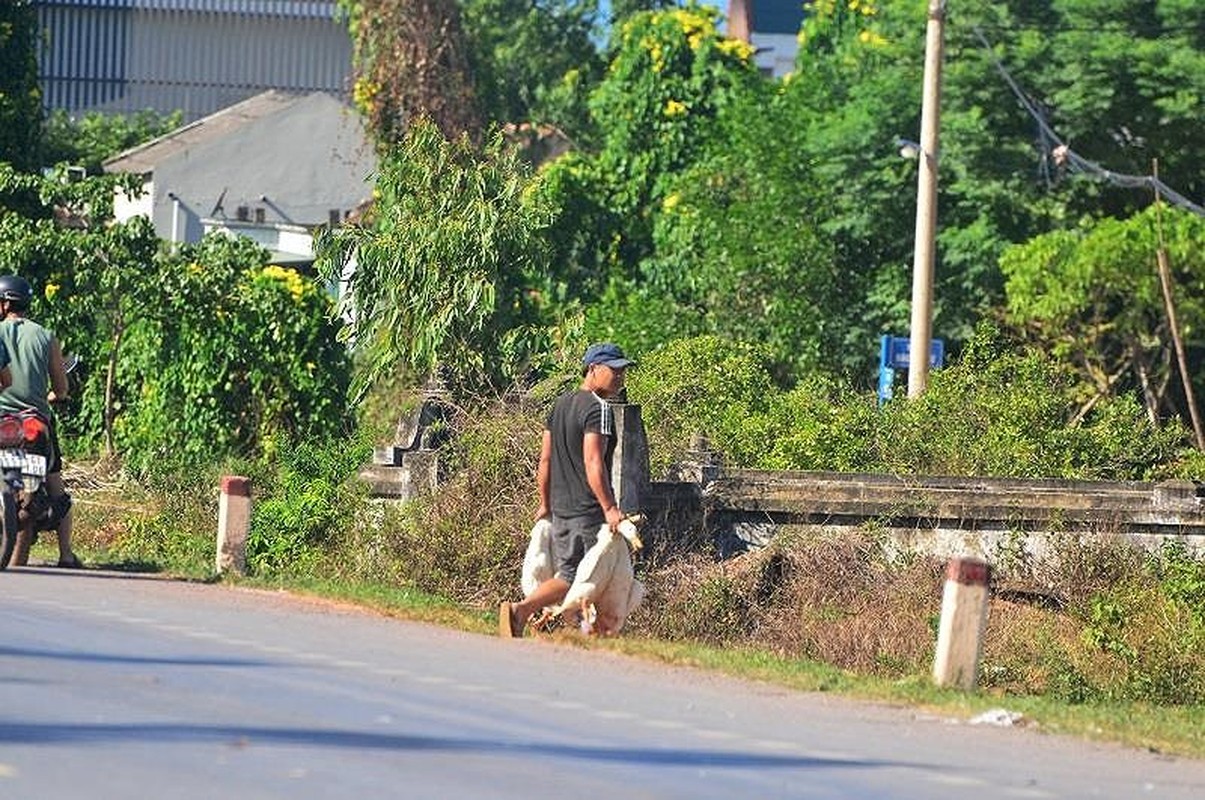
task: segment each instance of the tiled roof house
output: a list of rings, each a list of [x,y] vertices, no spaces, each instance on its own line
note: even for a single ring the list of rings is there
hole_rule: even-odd
[[[161,238],[173,241],[197,241],[206,232],[218,230],[251,238],[272,251],[277,263],[305,264],[312,260],[312,233],[317,226],[340,223],[371,195],[376,158],[359,114],[326,92],[296,93],[269,91],[210,115],[159,138],[115,156],[104,163],[104,170],[142,175],[144,192],[139,198],[118,197],[115,209],[118,220],[138,215],[149,216]]]

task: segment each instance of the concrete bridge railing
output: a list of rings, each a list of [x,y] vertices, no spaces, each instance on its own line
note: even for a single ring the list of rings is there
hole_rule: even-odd
[[[717,468],[712,464],[693,470],[689,464],[680,473],[700,475],[698,481],[653,483],[648,494],[658,513],[689,517],[688,505],[695,502],[694,521],[716,538],[723,553],[763,545],[781,528],[828,529],[870,527],[890,533],[902,546],[943,555],[989,554],[1007,540],[1039,554],[1059,535],[1085,534],[1123,537],[1146,546],[1180,536],[1194,550],[1205,550],[1205,486],[1190,481],[1132,482],[937,477]]]

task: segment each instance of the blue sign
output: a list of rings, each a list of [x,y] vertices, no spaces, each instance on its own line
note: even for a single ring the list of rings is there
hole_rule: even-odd
[[[885,401],[892,397],[896,369],[908,369],[910,362],[910,337],[896,337],[884,334],[881,339],[878,391],[879,401]],[[930,368],[938,368],[944,365],[944,340],[933,338],[930,342],[929,363]]]

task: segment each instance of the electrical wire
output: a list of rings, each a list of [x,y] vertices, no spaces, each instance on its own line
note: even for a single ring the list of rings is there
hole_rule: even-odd
[[[1035,120],[1042,134],[1057,145],[1052,152],[1057,162],[1065,163],[1072,169],[1104,180],[1114,185],[1129,188],[1145,188],[1156,192],[1173,204],[1205,217],[1205,208],[1193,202],[1169,186],[1156,176],[1134,176],[1111,171],[1094,162],[1084,158],[1070,148],[1049,125],[994,53],[990,44],[978,26],[974,26],[973,30],[991,61],[1027,113]]]

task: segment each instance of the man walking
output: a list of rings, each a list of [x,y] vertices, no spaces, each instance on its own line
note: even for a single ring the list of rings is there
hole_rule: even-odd
[[[545,424],[537,477],[539,504],[537,519],[552,518],[551,545],[554,576],[540,584],[519,603],[502,602],[499,611],[499,635],[506,637],[521,637],[528,618],[542,609],[560,603],[572,585],[578,566],[588,549],[596,543],[600,527],[605,523],[615,530],[624,517],[616,502],[611,484],[611,460],[617,443],[612,410],[607,402],[620,394],[628,367],[634,364],[615,343],[591,344],[582,359],[582,381],[578,389],[559,396]]]

